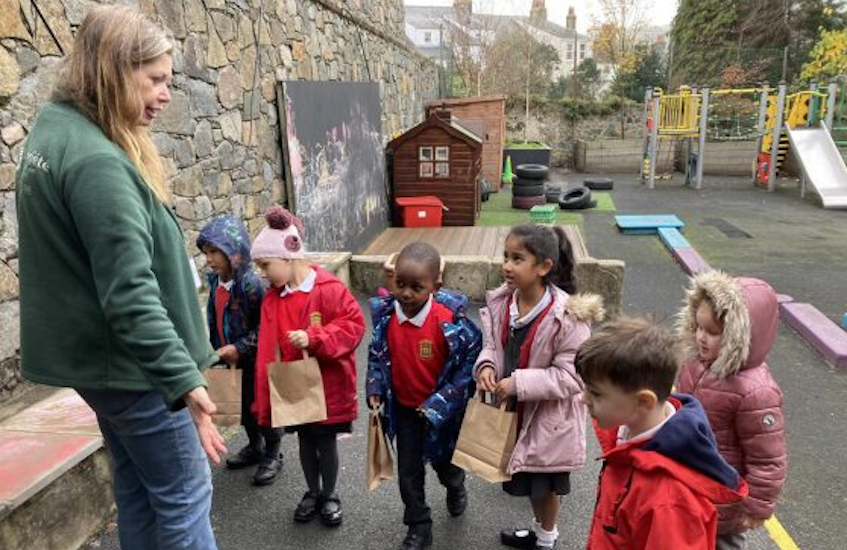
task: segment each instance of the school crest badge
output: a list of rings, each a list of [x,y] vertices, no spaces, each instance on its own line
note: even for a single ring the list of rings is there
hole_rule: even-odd
[[[322,327],[322,314],[318,311],[310,313],[310,327]]]
[[[434,355],[433,347],[434,343],[429,340],[423,340],[419,342],[418,357],[421,360],[431,360]]]

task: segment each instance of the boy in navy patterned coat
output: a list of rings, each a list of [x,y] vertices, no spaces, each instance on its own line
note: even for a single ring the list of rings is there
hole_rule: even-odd
[[[447,491],[447,509],[452,516],[461,516],[467,505],[464,471],[450,463],[467,403],[475,390],[472,374],[473,366],[481,348],[481,332],[465,315],[467,300],[463,295],[440,289],[440,256],[434,248],[424,243],[413,243],[402,249],[396,264],[394,296],[371,298],[374,333],[370,346],[366,388],[369,407],[376,408],[384,403],[386,436],[396,438],[399,488],[405,506],[404,523],[409,528],[400,550],[419,550],[432,544],[432,518],[424,496],[425,462],[430,463]]]

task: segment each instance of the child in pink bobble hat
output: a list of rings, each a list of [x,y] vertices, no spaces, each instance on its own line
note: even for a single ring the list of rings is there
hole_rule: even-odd
[[[306,231],[301,221],[282,207],[274,206],[266,212],[267,225],[255,239],[251,251],[256,266],[271,285],[262,302],[257,358],[254,412],[261,426],[271,426],[270,396],[266,365],[275,360],[275,350],[279,348],[282,361],[295,361],[301,359],[305,350],[320,363],[328,420],[286,429],[298,433],[301,463],[308,488],[293,514],[296,522],[307,522],[319,516],[322,523],[328,526],[339,526],[343,519],[340,499],[336,492],[339,467],[337,433],[350,433],[357,411],[355,351],[364,335],[365,323],[358,303],[341,281],[324,269],[308,261],[303,240]]]

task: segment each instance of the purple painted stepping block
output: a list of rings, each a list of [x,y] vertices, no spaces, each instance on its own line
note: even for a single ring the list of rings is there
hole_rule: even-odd
[[[794,300],[792,296],[784,294],[777,294],[777,300],[778,304],[781,304],[793,302]]]
[[[780,307],[783,319],[812,345],[828,362],[837,367],[847,368],[847,334],[839,326],[809,303],[784,303]]]
[[[676,248],[672,250],[674,257],[688,275],[695,275],[706,272],[711,271],[712,267],[692,248]]]

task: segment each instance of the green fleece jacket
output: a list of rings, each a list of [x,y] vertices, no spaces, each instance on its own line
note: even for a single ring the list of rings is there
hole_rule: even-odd
[[[218,360],[210,346],[181,229],[169,208],[157,199],[123,151],[75,108],[65,103],[48,103],[41,111],[26,143],[17,176],[16,192],[19,233],[22,373],[27,379],[44,384],[88,389],[159,390],[171,408],[180,407],[183,394],[205,383],[201,371]]]

